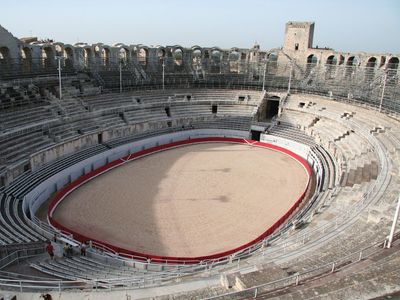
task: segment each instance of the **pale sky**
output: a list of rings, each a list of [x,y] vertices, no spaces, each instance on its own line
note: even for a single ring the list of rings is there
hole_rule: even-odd
[[[17,37],[36,36],[66,43],[86,42],[90,44],[100,42],[110,45],[119,42],[127,44],[162,45],[181,45],[188,48],[193,45],[208,46],[218,46],[222,48],[240,47],[250,48],[256,40],[264,50],[283,46],[284,30],[286,21],[315,21],[314,46],[329,47],[339,51],[354,52],[358,51],[375,52],[400,53],[400,0],[253,0],[140,0],[119,0],[115,1],[95,0],[69,0],[65,1],[43,0],[0,0],[0,24]]]

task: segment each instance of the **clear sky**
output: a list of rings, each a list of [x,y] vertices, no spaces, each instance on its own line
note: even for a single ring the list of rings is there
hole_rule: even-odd
[[[222,48],[240,47],[249,48],[257,41],[263,50],[283,46],[284,30],[286,21],[315,21],[314,46],[322,47],[327,46],[339,51],[356,51],[400,53],[400,0],[242,0],[130,0],[107,1],[103,0],[0,0],[0,24],[11,32],[17,37],[36,36],[66,43],[86,42],[91,43],[101,42],[107,44],[122,42],[126,44],[173,45],[177,44],[187,47],[194,45],[207,46],[218,46]]]

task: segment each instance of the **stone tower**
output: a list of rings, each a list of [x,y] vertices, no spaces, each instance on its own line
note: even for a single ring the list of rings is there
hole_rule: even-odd
[[[286,53],[301,52],[307,51],[310,48],[312,48],[314,31],[314,22],[287,22],[285,29],[285,37],[283,49]]]

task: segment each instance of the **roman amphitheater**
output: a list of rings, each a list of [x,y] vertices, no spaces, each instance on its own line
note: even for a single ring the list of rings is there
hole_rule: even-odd
[[[127,45],[122,43],[111,45],[78,43],[73,45],[34,38],[16,38],[0,25],[0,299],[373,299],[384,299],[400,295],[400,244],[398,224],[400,185],[400,118],[399,53],[347,53],[313,45],[314,22],[287,22],[283,48],[263,50],[257,44],[248,49],[236,48]],[[46,250],[47,243],[53,244],[55,256],[52,260]],[[83,243],[87,248],[86,255],[80,255]],[[66,246],[72,246],[72,253],[64,251]]]

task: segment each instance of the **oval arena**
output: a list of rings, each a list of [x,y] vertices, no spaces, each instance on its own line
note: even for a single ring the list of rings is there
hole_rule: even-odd
[[[167,144],[161,149],[150,149],[144,157],[135,155],[135,159],[131,162],[127,156],[121,165],[84,184],[64,198],[56,197],[57,207],[51,211],[51,222],[62,225],[61,229],[84,236],[89,240],[93,240],[125,253],[150,258],[166,258],[177,260],[201,260],[222,257],[240,250],[268,236],[280,225],[301,202],[307,189],[311,172],[305,160],[287,149],[253,141],[219,138],[221,139],[194,139],[181,143]]]
[[[80,43],[73,44],[27,38],[16,38],[0,25],[0,299],[225,299],[318,299],[378,299],[399,292],[400,248],[398,224],[399,199],[400,107],[399,54],[337,51],[327,47],[313,47],[314,22],[286,22],[283,47],[264,50],[257,44],[249,48],[189,47],[116,43],[112,45]],[[80,253],[83,242],[87,242],[86,256]],[[72,248],[72,253],[63,253],[66,245]]]

